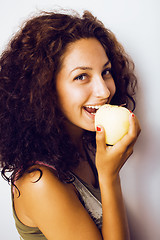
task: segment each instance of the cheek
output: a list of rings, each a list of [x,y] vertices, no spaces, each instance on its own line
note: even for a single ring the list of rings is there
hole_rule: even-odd
[[[112,80],[109,84],[108,82],[108,86],[107,86],[110,92],[110,97],[112,98],[114,95],[116,91],[116,86],[114,82],[114,80]]]
[[[71,94],[70,88],[67,86],[66,81],[61,81],[61,79],[58,79],[56,87],[58,98],[59,103],[62,105],[66,102],[69,102]]]
[[[72,86],[63,86],[58,93],[59,101],[61,109],[62,110],[64,114],[68,114],[74,111],[75,110],[79,109],[83,106],[83,102],[85,98],[85,91],[80,91],[80,88],[76,88]]]
[[[113,97],[116,91],[116,87],[115,82],[112,89],[112,95]]]

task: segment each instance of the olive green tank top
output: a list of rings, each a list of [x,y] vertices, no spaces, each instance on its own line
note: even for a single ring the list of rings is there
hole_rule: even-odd
[[[79,178],[73,174],[72,175],[74,176],[74,180],[72,184],[74,185],[77,190],[79,194],[79,198],[81,202],[101,232],[102,222],[102,207],[101,202],[100,189],[87,184]],[[13,190],[12,192],[12,197],[13,215],[15,220],[15,224],[21,240],[45,240],[47,239],[40,230],[36,227],[30,227],[23,224],[18,218],[15,211],[13,200]]]

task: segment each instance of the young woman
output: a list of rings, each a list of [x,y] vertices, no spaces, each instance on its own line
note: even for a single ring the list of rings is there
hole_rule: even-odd
[[[134,65],[116,39],[113,33],[105,28],[103,24],[88,12],[84,12],[83,16],[52,12],[50,13],[43,13],[29,20],[24,26],[14,37],[6,50],[2,55],[0,61],[0,158],[3,177],[12,183],[12,190],[13,212],[17,229],[22,239],[75,240],[83,239],[92,240],[120,240],[129,239],[129,233],[121,189],[119,171],[133,151],[133,147],[140,132],[140,127],[136,117],[132,112],[130,116],[130,126],[128,134],[114,146],[106,146],[104,138],[104,129],[100,125],[95,130],[94,119],[96,110],[102,105],[107,103],[120,105],[124,104],[135,107],[135,102],[133,96],[135,94],[136,78],[133,72]]]

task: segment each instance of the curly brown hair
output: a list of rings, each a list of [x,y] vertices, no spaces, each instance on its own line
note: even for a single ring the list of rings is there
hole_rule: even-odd
[[[26,22],[22,29],[18,32],[10,42],[7,48],[3,53],[0,59],[0,159],[3,177],[12,182],[17,172],[19,177],[31,166],[35,164],[37,160],[55,166],[60,179],[64,180],[66,174],[72,167],[78,165],[78,152],[69,139],[62,124],[63,116],[58,107],[57,96],[55,84],[56,75],[61,66],[63,56],[68,44],[83,38],[95,38],[102,44],[111,63],[112,67],[112,74],[116,87],[116,92],[110,104],[120,105],[126,103],[128,107],[130,101],[135,109],[135,101],[133,97],[135,93],[135,89],[137,82],[134,72],[134,65],[113,33],[109,30],[105,28],[101,21],[100,21],[89,12],[85,11],[82,16],[76,14],[69,14],[53,12],[43,12],[38,16],[36,16]],[[95,142],[95,134],[86,131],[86,135],[91,136],[90,141]],[[7,172],[12,173],[7,178]]]

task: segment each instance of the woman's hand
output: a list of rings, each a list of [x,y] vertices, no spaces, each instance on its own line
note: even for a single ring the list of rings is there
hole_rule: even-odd
[[[99,175],[99,177],[104,177],[108,179],[114,177],[118,176],[120,170],[126,161],[133,152],[133,148],[136,141],[140,133],[140,126],[137,118],[132,112],[129,117],[130,125],[128,133],[118,142],[113,146],[106,146],[105,141],[105,136],[103,127],[99,126],[98,127],[96,135],[97,150],[96,153],[96,164]]]
[[[121,188],[119,173],[120,170],[130,155],[132,154],[134,145],[137,139],[140,132],[140,128],[138,120],[135,115],[131,112],[130,119],[130,125],[128,133],[118,142],[113,146],[106,146],[105,142],[105,138],[104,129],[100,127],[97,131],[96,136],[97,147],[96,158],[96,164],[99,177],[99,181],[101,193],[103,216],[102,234],[104,239],[129,240],[130,238],[128,223],[125,210]],[[107,231],[108,228],[111,231]]]

